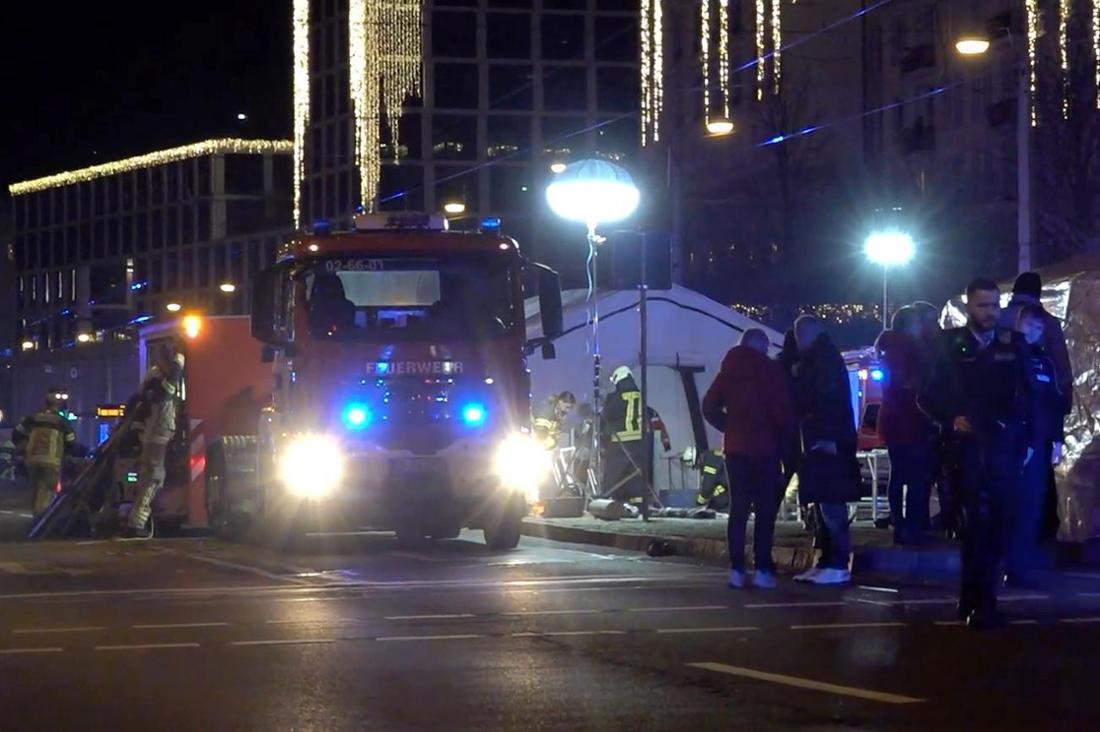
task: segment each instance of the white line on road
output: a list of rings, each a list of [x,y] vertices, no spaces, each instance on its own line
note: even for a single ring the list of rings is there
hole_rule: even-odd
[[[1008,602],[1029,601],[1046,600],[1052,597],[1048,594],[1026,594],[1024,595],[1011,595],[998,598],[1000,602]]]
[[[843,606],[848,604],[842,601],[818,601],[814,602],[769,603],[755,603],[742,605],[746,609],[761,609],[784,608],[826,607],[834,607]]]
[[[791,625],[791,630],[815,630],[838,629],[869,629],[876,628],[907,627],[907,623],[897,622],[868,622],[864,623],[847,623],[823,624]]]
[[[309,586],[314,584],[302,579],[276,574],[255,566],[219,559],[190,552],[178,551],[161,547],[155,547],[153,551],[180,556],[193,560],[233,570],[249,573],[280,582],[304,586]]]
[[[504,612],[499,614],[503,616],[531,616],[554,615],[592,614],[603,612],[601,610],[593,609],[563,609],[561,610],[520,611]]]
[[[555,631],[533,632],[522,632],[510,634],[514,638],[541,637],[549,637],[568,636],[572,637],[583,636],[612,635],[625,635],[627,631],[621,630],[586,630],[584,631]]]
[[[392,621],[415,620],[455,619],[467,619],[477,617],[473,614],[467,613],[459,613],[461,614],[411,615],[385,616],[384,619]]]
[[[375,639],[378,641],[424,641],[451,640],[474,639],[484,637],[476,634],[455,634],[453,635],[437,635],[415,636],[397,636],[379,637]]]
[[[657,634],[680,634],[703,633],[728,632],[742,632],[757,631],[761,628],[749,626],[728,626],[724,627],[679,628],[673,628],[657,629]]]
[[[18,655],[31,654],[54,653],[61,652],[64,650],[60,647],[30,647],[26,648],[8,648],[0,649],[0,655]]]
[[[919,599],[898,601],[892,604],[905,606],[910,605],[954,605],[958,603],[958,598],[929,598],[927,599]]]
[[[697,606],[661,607],[627,608],[627,612],[659,612],[682,611],[710,611],[725,610],[730,608],[730,606],[724,605],[701,605]]]
[[[1100,623],[1100,617],[1080,617],[1076,618],[1064,618],[1060,620],[1061,623],[1074,624],[1096,623]]]
[[[362,621],[355,619],[346,619],[311,618],[307,619],[272,619],[264,621],[267,624],[279,625],[302,624],[322,625],[351,624],[357,623]]]
[[[719,673],[800,688],[890,704],[905,704],[924,703],[923,699],[834,684],[815,680],[778,674],[718,663],[705,662],[687,664],[688,666]]]
[[[200,644],[195,642],[186,642],[184,643],[167,643],[145,644],[105,645],[95,646],[93,650],[100,651],[144,650],[170,649],[189,648],[198,648]]]
[[[234,641],[229,643],[230,646],[255,646],[278,645],[326,644],[334,643],[336,639],[329,638],[313,639],[276,639],[258,640]]]
[[[178,623],[156,624],[139,624],[130,626],[134,629],[148,630],[157,629],[175,629],[194,628],[225,627],[229,626],[229,622],[194,622],[192,623]]]
[[[95,632],[106,630],[106,626],[83,626],[79,627],[32,628],[15,629],[11,632],[16,635],[29,634],[66,633]]]
[[[1039,621],[1035,619],[1018,619],[1009,621],[1009,625],[1038,625]]]

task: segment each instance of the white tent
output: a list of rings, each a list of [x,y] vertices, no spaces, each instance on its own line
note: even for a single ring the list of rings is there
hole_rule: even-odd
[[[747,328],[763,328],[776,350],[781,346],[782,335],[692,290],[675,285],[671,290],[650,291],[648,298],[648,403],[659,412],[670,433],[673,449],[671,455],[681,454],[688,446],[700,446],[703,433],[709,447],[720,446],[721,435],[703,423],[698,403],[716,375],[725,355]],[[554,341],[557,358],[545,361],[538,351],[529,358],[533,397],[537,402],[566,389],[574,393],[581,404],[591,403],[593,395],[593,372],[591,310],[584,290],[568,290],[563,295],[565,333]],[[604,291],[598,296],[602,395],[610,390],[608,378],[616,367],[627,364],[639,378],[640,326],[637,290]],[[675,463],[658,457],[654,486],[659,490],[693,487],[693,482],[685,484]],[[526,302],[527,338],[541,337],[538,299],[533,297]]]

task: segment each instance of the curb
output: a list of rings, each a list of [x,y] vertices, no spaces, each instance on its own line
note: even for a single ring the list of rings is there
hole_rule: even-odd
[[[628,551],[645,552],[653,540],[669,542],[674,549],[673,555],[699,559],[709,564],[726,566],[728,561],[726,542],[720,539],[676,536],[661,536],[600,531],[533,521],[524,521],[521,533],[527,536],[555,541],[609,547]],[[854,548],[853,571],[917,580],[954,580],[960,575],[961,561],[958,550],[952,547],[936,547],[917,549],[868,546]],[[773,549],[773,556],[779,570],[796,574],[812,566],[815,554],[808,540],[798,546],[776,545]],[[751,567],[751,551],[748,560]]]

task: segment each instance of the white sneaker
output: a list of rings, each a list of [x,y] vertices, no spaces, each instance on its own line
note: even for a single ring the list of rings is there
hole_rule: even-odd
[[[806,571],[795,576],[793,579],[798,582],[813,582],[818,573],[823,570],[820,569],[822,568],[814,567]]]
[[[756,571],[753,575],[753,586],[762,589],[774,589],[777,585],[775,574],[773,572],[765,571]]]
[[[746,577],[744,572],[736,570],[731,570],[729,575],[728,586],[732,588],[742,588],[745,584]]]
[[[815,585],[835,585],[846,584],[850,582],[851,576],[850,571],[845,569],[825,568],[819,571],[811,581]]]

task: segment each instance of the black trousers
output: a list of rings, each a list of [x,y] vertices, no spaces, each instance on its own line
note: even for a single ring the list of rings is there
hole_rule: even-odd
[[[740,455],[729,455],[726,459],[729,482],[730,513],[727,528],[728,549],[731,569],[743,571],[745,566],[746,523],[751,509],[755,514],[753,543],[754,565],[757,571],[775,572],[775,566],[772,554],[776,518],[782,497],[782,475],[778,458],[756,458]]]
[[[1005,433],[994,437],[968,440],[962,445],[961,483],[960,488],[964,519],[962,531],[962,573],[959,603],[966,609],[993,610],[996,604],[996,590],[999,584],[1005,553],[1007,528],[1014,523],[1013,510],[1020,485],[1025,449],[1015,435]]]
[[[644,488],[641,471],[645,458],[642,440],[625,442],[608,442],[605,447],[601,493],[605,497],[626,501],[642,497]]]

